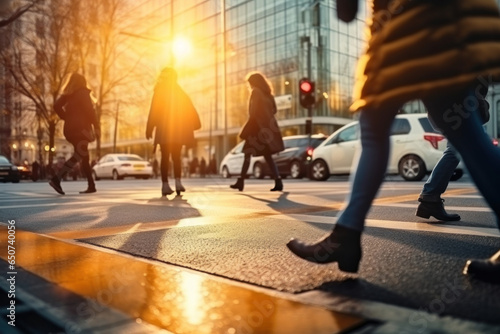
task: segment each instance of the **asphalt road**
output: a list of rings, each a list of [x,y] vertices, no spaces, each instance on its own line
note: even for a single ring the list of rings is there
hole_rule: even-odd
[[[302,180],[284,180],[285,192],[271,193],[272,180],[248,180],[243,192],[234,191],[227,186],[235,180],[212,178],[183,180],[187,191],[181,196],[160,197],[160,180],[97,181],[98,193],[81,195],[77,192],[86,188],[83,181],[62,182],[66,196],[57,195],[45,182],[22,182],[18,184],[0,184],[0,224],[15,219],[17,228],[65,240],[72,240],[190,269],[229,279],[233,282],[276,292],[302,302],[358,315],[387,324],[405,324],[405,332],[420,332],[448,329],[452,333],[468,332],[477,325],[477,332],[500,332],[500,285],[470,279],[461,273],[467,258],[487,258],[500,248],[500,235],[493,215],[476,189],[467,178],[451,183],[444,197],[447,210],[462,215],[460,222],[444,223],[419,218],[414,215],[422,182],[406,182],[396,177],[388,177],[381,190],[367,219],[367,226],[362,240],[364,253],[359,275],[353,277],[337,270],[336,265],[313,265],[294,257],[284,246],[292,236],[312,242],[331,229],[349,191],[348,178],[332,178],[325,182]],[[384,327],[383,333],[391,332],[390,328]]]

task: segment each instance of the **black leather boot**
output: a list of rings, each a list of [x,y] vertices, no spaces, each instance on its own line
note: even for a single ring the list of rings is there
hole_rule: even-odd
[[[441,221],[457,221],[461,219],[460,215],[456,214],[449,214],[445,211],[444,206],[444,200],[440,198],[436,200],[430,200],[419,198],[418,200],[420,203],[415,214],[417,216],[424,218],[429,218],[432,216]]]
[[[244,179],[242,178],[238,178],[236,183],[232,185],[230,185],[230,188],[235,189],[239,189],[237,190],[242,191],[244,188]]]
[[[324,237],[319,241],[313,244],[305,244],[295,239],[291,239],[286,245],[293,253],[301,258],[311,262],[322,264],[337,262],[340,270],[354,273],[358,271],[360,261],[362,256],[361,241],[361,232],[356,230],[337,225],[331,233]]]
[[[283,185],[282,180],[281,178],[277,178],[276,180],[275,178],[275,184],[274,188],[270,189],[270,191],[282,191],[283,189]]]
[[[500,283],[500,251],[499,251],[489,259],[483,260],[468,260],[465,267],[463,271],[464,274],[473,276],[473,277],[492,282]]]
[[[66,195],[65,194],[61,186],[60,181],[57,177],[53,177],[49,182],[49,185],[58,193],[62,195]]]

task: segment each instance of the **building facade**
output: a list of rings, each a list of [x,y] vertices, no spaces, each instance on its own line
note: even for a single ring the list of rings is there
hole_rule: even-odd
[[[189,154],[208,159],[214,155],[218,162],[239,141],[238,134],[247,117],[249,92],[245,78],[248,73],[258,71],[264,74],[272,84],[278,108],[277,116],[283,135],[305,134],[306,119],[312,120],[312,132],[328,134],[352,120],[352,115],[347,111],[350,104],[356,61],[364,46],[365,7],[354,23],[347,24],[337,20],[334,0],[315,1],[311,0],[232,0],[186,1],[176,0],[162,2],[152,1],[143,5],[162,13],[166,17],[160,30],[156,25],[153,30],[146,27],[136,34],[154,39],[170,39],[181,36],[191,44],[191,54],[179,57],[155,59],[158,73],[162,66],[174,66],[178,72],[180,84],[192,98],[201,118],[202,127],[196,134],[197,144]],[[311,114],[299,105],[298,94],[299,79],[307,77],[314,81],[316,102]]]

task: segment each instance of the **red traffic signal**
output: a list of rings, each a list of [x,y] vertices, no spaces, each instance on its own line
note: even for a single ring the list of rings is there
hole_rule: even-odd
[[[299,81],[299,101],[302,107],[308,109],[312,107],[314,105],[315,101],[314,93],[315,85],[312,81],[306,78],[304,78]]]
[[[301,81],[300,86],[300,91],[303,93],[308,93],[312,92],[313,88],[313,86],[311,82],[307,80],[303,81]]]

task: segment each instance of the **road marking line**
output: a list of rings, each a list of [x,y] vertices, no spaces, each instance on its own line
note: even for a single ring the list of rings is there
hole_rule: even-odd
[[[375,199],[374,201],[374,205],[380,204],[383,203],[392,203],[412,201],[417,201],[419,194],[415,195],[416,194],[410,194],[406,195],[398,195],[380,198]],[[444,196],[452,195],[457,195],[473,193],[477,193],[477,189],[465,188],[460,188],[458,189],[451,189],[446,191],[443,195]]]
[[[500,238],[500,231],[496,228],[489,228],[464,226],[436,224],[416,222],[398,221],[371,219],[366,219],[366,227],[376,227],[380,228],[413,231],[442,233],[468,235],[494,237]],[[333,226],[337,222],[337,217],[331,217],[297,214],[293,214],[291,215],[279,215],[272,217],[276,219],[289,220],[294,219],[303,222],[324,224]]]
[[[473,207],[453,206],[446,206],[447,211],[459,211],[480,212],[492,212],[492,210],[488,207]],[[386,207],[392,207],[409,208],[416,209],[418,205],[419,204],[411,204],[397,203],[395,204],[386,203],[382,204],[374,204],[375,206]]]

